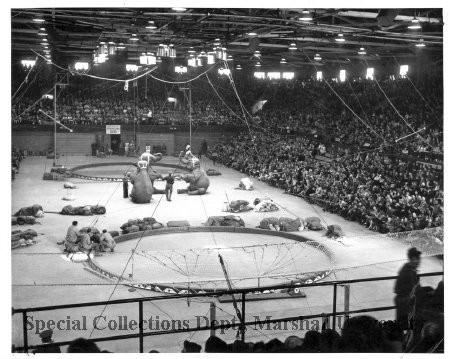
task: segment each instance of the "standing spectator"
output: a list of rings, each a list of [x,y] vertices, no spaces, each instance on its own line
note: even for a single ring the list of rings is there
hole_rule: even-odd
[[[128,173],[125,173],[122,180],[123,184],[123,198],[128,198]]]
[[[396,293],[395,304],[397,307],[397,312],[396,319],[402,330],[410,329],[409,317],[414,307],[415,295],[417,289],[420,285],[418,276],[417,275],[417,270],[420,264],[421,257],[421,252],[414,247],[413,247],[408,250],[408,263],[405,264],[400,271],[395,286],[394,292]]]

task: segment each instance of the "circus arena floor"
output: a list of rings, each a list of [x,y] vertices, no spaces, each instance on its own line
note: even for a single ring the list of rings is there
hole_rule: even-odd
[[[70,203],[61,198],[68,193],[61,181],[42,181],[43,173],[50,170],[53,160],[42,157],[28,157],[21,162],[20,172],[12,183],[12,213],[27,205],[40,204],[47,212],[59,212],[67,203],[75,206],[100,204],[106,206],[106,214],[98,216],[64,216],[54,213],[47,213],[39,220],[41,224],[21,226],[13,229],[34,229],[38,231],[37,244],[12,250],[12,307],[19,308],[167,295],[147,290],[129,291],[129,287],[115,283],[87,270],[85,263],[73,263],[62,253],[63,249],[57,242],[62,241],[72,221],[77,219],[80,228],[93,225],[99,229],[120,230],[120,226],[130,218],[152,217],[164,224],[171,220],[186,220],[193,226],[201,226],[209,217],[230,214],[222,212],[224,202],[241,199],[251,202],[258,197],[270,197],[281,207],[279,211],[271,213],[244,212],[238,214],[249,228],[255,228],[264,217],[320,217],[324,225],[339,224],[347,236],[338,241],[327,238],[324,231],[305,231],[296,233],[324,245],[334,254],[335,262],[330,264],[321,253],[299,247],[284,252],[286,267],[265,285],[286,282],[281,273],[295,272],[299,273],[325,269],[335,269],[323,281],[396,275],[406,258],[407,244],[379,235],[358,224],[329,213],[281,190],[254,179],[254,191],[243,191],[235,189],[244,175],[220,165],[215,166],[207,159],[201,159],[202,169],[214,168],[222,172],[221,176],[210,177],[210,188],[205,196],[178,195],[175,189],[187,187],[185,182],[175,181],[173,199],[169,203],[163,195],[155,195],[150,204],[136,204],[122,197],[122,182],[104,182],[73,178],[69,180],[78,187],[70,192],[76,199]],[[105,254],[97,259],[105,268],[136,280],[157,283],[183,281],[181,272],[159,271],[154,256],[163,255],[176,266],[182,266],[174,252],[221,251],[233,277],[255,276],[261,266],[270,267],[281,253],[280,248],[289,246],[295,241],[263,235],[231,235],[206,233],[192,234],[181,233],[150,237],[140,242],[136,248],[152,255],[153,260],[141,256],[131,267],[128,260],[137,241],[118,243],[115,254]],[[66,320],[61,330],[54,330],[53,340],[58,341],[136,333],[139,329],[109,325],[124,320],[129,322],[138,318],[138,307],[136,303],[99,306],[30,313],[29,345],[39,344],[37,320]],[[211,302],[216,303],[216,320],[229,320],[236,315],[232,303],[223,303],[214,298],[206,297],[188,300],[162,300],[144,303],[144,317],[154,319],[153,330],[158,330],[157,324],[179,320],[193,327],[207,324]],[[245,309],[247,320],[269,316],[276,318],[332,312],[333,286],[303,288],[306,297],[248,302]],[[393,280],[350,285],[350,310],[393,305]],[[180,352],[186,339],[203,345],[209,335],[208,331],[146,337],[143,351]],[[245,335],[248,341],[268,340],[276,337],[283,340],[290,335],[302,336],[307,328],[295,328],[289,325],[285,328],[269,327],[249,327]],[[113,156],[104,160],[88,156],[61,157],[58,163],[69,168],[89,163],[134,161],[136,159]],[[113,352],[138,352],[138,339],[99,342],[99,348]],[[211,281],[225,282],[220,272],[207,269],[216,265],[213,257],[200,256],[200,275]],[[21,315],[13,315],[12,345],[23,346]],[[434,257],[423,258],[420,273],[444,270],[442,262]],[[337,299],[337,311],[344,310],[344,289],[338,286]],[[267,248],[264,261],[245,248],[262,248],[265,244]],[[380,319],[394,319],[394,311],[382,311],[370,314]],[[441,277],[422,278],[422,285],[436,286]],[[235,340],[236,330],[229,330],[219,336],[227,341]],[[176,165],[179,159],[167,156],[160,162]],[[93,318],[101,316],[99,330],[93,330]],[[236,287],[257,284],[236,280]],[[108,175],[116,175],[114,166],[109,169]],[[121,177],[123,168],[117,166],[117,176]],[[156,182],[155,188],[164,188],[164,183]],[[156,167],[165,175],[169,169]],[[79,319],[81,326],[73,325]]]

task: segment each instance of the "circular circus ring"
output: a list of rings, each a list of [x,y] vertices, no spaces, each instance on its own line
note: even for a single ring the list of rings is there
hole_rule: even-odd
[[[105,176],[87,175],[81,173],[77,173],[77,171],[88,169],[101,167],[120,166],[129,166],[129,168],[133,167],[137,168],[137,164],[134,162],[104,162],[100,163],[95,163],[83,165],[76,166],[68,170],[70,177],[75,178],[97,181],[101,181],[122,182],[122,176],[118,177]],[[182,170],[186,171],[186,168],[182,166],[174,164],[160,163],[159,162],[154,164],[155,167],[162,167],[169,168],[177,170]]]
[[[162,236],[175,233],[185,233],[212,232],[221,233],[226,232],[231,233],[259,235],[279,237],[303,243],[321,251],[328,259],[331,265],[329,269],[313,271],[302,273],[302,278],[296,278],[295,280],[283,281],[273,286],[288,285],[294,285],[312,284],[325,278],[333,272],[333,266],[335,262],[335,255],[329,248],[321,243],[293,233],[272,231],[252,228],[224,227],[192,226],[194,227],[168,227],[157,229],[124,234],[114,238],[117,243],[154,236]],[[94,257],[90,257],[85,264],[87,270],[98,276],[133,288],[169,294],[181,294],[214,293],[220,291],[228,290],[228,287],[218,288],[196,287],[194,281],[188,285],[153,283],[149,282],[143,283],[137,283],[127,278],[123,277],[109,269],[105,268],[96,261]],[[285,293],[291,292],[291,290],[281,289],[270,292]],[[116,255],[115,252],[112,256]],[[249,286],[248,288],[254,288]]]

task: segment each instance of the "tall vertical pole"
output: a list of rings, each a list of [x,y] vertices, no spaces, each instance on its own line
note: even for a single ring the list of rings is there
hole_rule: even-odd
[[[56,143],[57,131],[57,90],[56,92],[57,86],[57,74],[55,77],[54,96],[54,158],[53,165],[55,168],[56,164],[56,155],[57,151],[56,147],[57,141]]]
[[[344,305],[345,319],[346,321],[349,317],[349,314],[348,314],[350,307],[350,286],[351,285],[348,284],[344,285],[344,287],[345,292],[344,293]]]
[[[332,323],[332,329],[335,330],[336,328],[336,314],[337,290],[337,285],[335,282],[333,285],[333,306]]]
[[[137,93],[136,95],[137,89],[137,81],[136,79],[134,84],[133,82],[134,105],[134,142],[135,148],[136,150],[137,142],[136,130],[137,114]]]
[[[210,320],[211,326],[217,325],[216,324],[216,306],[214,302],[211,302],[210,305]],[[215,336],[216,334],[216,330],[212,328],[210,330],[210,336]]]
[[[189,86],[189,130],[190,134],[189,136],[190,140],[189,143],[191,147],[191,152],[192,150],[192,110],[191,93],[191,86]]]

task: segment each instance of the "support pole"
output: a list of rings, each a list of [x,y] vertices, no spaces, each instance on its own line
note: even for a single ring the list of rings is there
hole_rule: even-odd
[[[210,321],[212,327],[216,322],[216,306],[214,302],[211,302],[210,305]],[[210,336],[215,336],[216,334],[216,330],[213,328],[211,328],[210,331]]]
[[[56,92],[57,86],[57,74],[55,78],[54,95],[54,116],[55,120],[54,125],[54,156],[53,167],[55,167],[57,162],[56,160],[57,156],[56,158],[57,148],[56,150],[57,142],[57,122],[56,124],[57,118],[57,90]]]
[[[190,131],[189,139],[189,143],[191,147],[191,152],[192,150],[192,110],[191,93],[191,86],[189,86],[189,133]]]
[[[246,327],[244,323],[245,323],[245,310],[246,310],[245,306],[246,302],[245,300],[246,292],[242,293],[242,301],[241,308],[242,312],[241,329],[241,339],[244,343],[245,341],[245,335]]]
[[[144,352],[144,338],[143,333],[144,335],[143,322],[143,302],[141,301],[139,301],[139,352],[142,353]]]
[[[337,292],[337,285],[335,282],[333,285],[333,312],[332,325],[332,329],[335,330],[336,328],[336,310]]]
[[[27,313],[25,310],[22,314],[23,335],[24,348],[24,352],[27,353],[28,353],[28,338],[27,319]]]
[[[351,285],[347,284],[345,285],[344,286],[344,303],[345,319],[346,321],[349,317],[349,313],[348,315],[350,304],[349,306],[350,296],[350,286]]]

